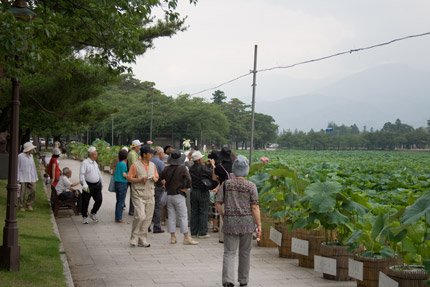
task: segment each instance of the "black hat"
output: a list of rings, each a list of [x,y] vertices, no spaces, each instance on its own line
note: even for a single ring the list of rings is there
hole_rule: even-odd
[[[178,150],[173,150],[170,154],[167,162],[171,165],[180,165],[184,164],[185,158],[186,157],[185,154],[180,154],[182,153]]]
[[[149,145],[146,145],[142,146],[140,150],[140,154],[151,153],[155,153],[155,152]]]
[[[232,161],[231,156],[231,150],[227,147],[223,147],[221,150],[220,155],[220,159],[223,161]]]

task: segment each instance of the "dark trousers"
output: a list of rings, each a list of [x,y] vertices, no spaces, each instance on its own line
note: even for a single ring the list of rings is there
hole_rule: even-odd
[[[63,201],[75,198],[77,198],[77,204],[77,208],[79,212],[82,212],[82,193],[78,190],[79,195],[78,196],[78,197],[75,196],[75,191],[65,191],[61,193],[58,197],[59,199]]]
[[[129,188],[130,192],[129,207],[129,215],[133,215],[134,213],[134,206],[132,200],[131,191],[132,193],[131,188],[131,183],[128,183]]]
[[[128,186],[126,182],[115,182],[116,201],[115,210],[115,220],[122,220],[122,216],[123,210],[124,205],[127,191],[127,186]]]
[[[153,227],[154,232],[161,231],[161,217],[162,209],[161,198],[163,194],[164,190],[160,187],[155,186],[155,205],[154,209],[153,218],[152,220],[154,224]]]
[[[210,196],[208,191],[204,191],[193,189],[191,189],[191,219],[190,223],[191,227],[191,235],[195,235],[202,236],[207,234],[208,213],[209,209]]]
[[[88,188],[89,192],[87,192],[83,191],[82,196],[82,216],[87,218],[88,214],[88,210],[89,204],[91,197],[92,197],[95,202],[91,211],[91,213],[96,214],[100,207],[101,207],[102,201],[102,186],[100,182],[95,184],[88,183]]]

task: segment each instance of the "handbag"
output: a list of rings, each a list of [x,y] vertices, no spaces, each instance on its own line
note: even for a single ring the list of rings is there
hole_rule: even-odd
[[[111,177],[108,189],[111,192],[116,192],[115,187],[115,176],[113,175],[111,175]]]
[[[204,178],[201,181],[203,186],[207,191],[208,189],[208,191],[213,189],[212,186],[212,181],[210,179]]]

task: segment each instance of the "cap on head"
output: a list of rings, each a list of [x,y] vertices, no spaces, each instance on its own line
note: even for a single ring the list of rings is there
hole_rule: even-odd
[[[128,152],[129,151],[128,147],[125,146],[120,149],[123,150],[124,150]]]
[[[141,140],[135,139],[137,140],[133,140],[132,143],[131,147],[133,148],[136,147],[140,146],[143,144],[139,141]]]
[[[249,162],[247,158],[241,155],[238,155],[235,160],[232,167],[232,172],[238,177],[244,177],[248,175],[249,173]]]
[[[140,153],[142,154],[151,153],[153,154],[155,152],[149,145],[145,145],[140,148]]]
[[[92,146],[88,148],[88,153],[92,153],[97,151],[98,150],[94,147]]]

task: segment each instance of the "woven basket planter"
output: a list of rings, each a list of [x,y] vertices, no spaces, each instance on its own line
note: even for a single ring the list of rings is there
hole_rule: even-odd
[[[390,266],[386,272],[385,272],[388,276],[394,280],[399,283],[399,287],[425,287],[424,281],[428,278],[423,266],[417,265],[397,265],[395,266]]]
[[[363,263],[363,281],[357,280],[357,287],[378,287],[379,283],[379,272],[386,273],[389,267],[395,265],[401,264],[401,260],[394,258],[380,258],[362,257],[358,254],[354,254],[354,260],[358,261]]]
[[[348,259],[353,259],[353,253],[347,253],[349,246],[331,245],[325,244],[327,243],[322,243],[321,248],[321,256],[331,258],[336,260],[336,276],[324,273],[323,274],[323,278],[331,280],[342,281],[347,281],[352,279],[348,275]]]
[[[290,232],[289,230],[289,226],[285,225],[279,225],[275,226],[276,230],[282,233],[282,242],[281,246],[278,246],[279,256],[279,257],[284,258],[293,259],[297,259],[298,255],[292,252],[291,251],[291,237],[295,236],[295,231]]]
[[[298,254],[299,263],[298,264],[299,266],[309,268],[314,268],[314,255],[321,255],[320,251],[322,243],[325,241],[325,234],[324,229],[312,230],[296,229],[295,231],[296,233],[294,237],[300,239],[309,241],[309,247],[308,256]]]
[[[274,224],[274,220],[267,214],[262,214],[261,220],[262,226],[262,233],[259,241],[257,241],[257,245],[260,247],[277,247],[277,244],[270,239],[270,229]]]

